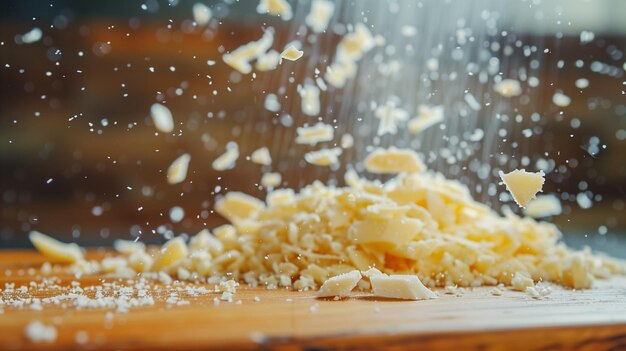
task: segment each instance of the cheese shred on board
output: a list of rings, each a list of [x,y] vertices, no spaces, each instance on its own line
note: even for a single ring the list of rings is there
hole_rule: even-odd
[[[591,287],[593,279],[626,273],[626,264],[622,261],[593,253],[589,250],[573,251],[560,242],[561,235],[555,225],[520,217],[510,212],[500,215],[488,207],[473,200],[466,186],[431,172],[402,173],[384,183],[360,179],[351,170],[349,187],[330,186],[317,181],[305,187],[298,193],[291,189],[279,189],[269,192],[265,201],[240,192],[230,192],[217,202],[216,211],[231,223],[213,229],[212,233],[204,230],[191,239],[188,245],[180,236],[165,244],[152,262],[144,260],[143,270],[184,279],[191,271],[195,277],[236,279],[254,286],[260,285],[272,288],[284,286],[299,290],[317,289],[326,282],[322,295],[344,296],[357,280],[357,272],[328,282],[330,278],[358,270],[368,277],[375,294],[396,298],[419,299],[435,297],[424,287],[449,286],[467,287],[504,284],[521,289],[536,281],[551,282],[578,289]],[[55,251],[37,244],[39,250],[52,258],[57,257]],[[127,250],[126,259],[143,251]]]

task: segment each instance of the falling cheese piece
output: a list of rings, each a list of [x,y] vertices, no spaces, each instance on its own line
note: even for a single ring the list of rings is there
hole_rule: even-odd
[[[443,122],[444,117],[443,110],[443,106],[432,106],[420,105],[418,108],[418,116],[408,122],[408,127],[409,131],[413,134],[417,134],[439,123]]]
[[[425,165],[424,165],[415,151],[408,149],[399,149],[391,146],[389,149],[378,148],[367,156],[363,163],[366,170],[372,173],[383,174],[389,174],[405,172],[408,173],[415,173],[425,171]]]
[[[280,61],[280,53],[274,50],[271,50],[266,53],[258,57],[258,58],[255,64],[255,69],[258,71],[267,71],[274,70],[279,65]]]
[[[239,153],[238,144],[232,141],[227,144],[225,153],[220,156],[213,161],[212,166],[213,170],[222,171],[234,168],[236,162],[239,157]]]
[[[353,271],[335,276],[326,280],[320,288],[317,295],[319,297],[343,297],[348,296],[362,278],[361,273],[357,270],[353,270]]]
[[[309,116],[318,116],[320,112],[320,101],[319,97],[320,95],[320,91],[318,87],[312,84],[308,83],[302,87],[298,87],[298,91],[301,97],[301,108],[303,113]]]
[[[215,211],[233,223],[242,220],[252,218],[264,208],[264,204],[261,200],[241,192],[229,192],[222,198],[218,200],[215,206]]]
[[[250,42],[237,48],[233,51],[222,56],[223,61],[230,66],[243,74],[248,74],[253,70],[250,62],[264,55],[272,46],[274,38],[274,29],[270,27],[266,29],[262,37],[257,41]]]
[[[287,21],[291,19],[293,15],[291,5],[285,0],[260,0],[260,1],[257,7],[257,12],[260,14],[269,14],[273,16],[278,16]]]
[[[203,26],[209,23],[210,20],[212,16],[212,12],[210,8],[204,4],[199,2],[195,3],[192,7],[192,11],[194,20],[199,26]]]
[[[160,251],[157,255],[151,268],[153,272],[154,271],[160,271],[170,266],[187,257],[188,253],[188,249],[186,244],[182,237],[177,237],[172,239],[167,242],[161,247]]]
[[[291,61],[295,61],[299,59],[303,56],[303,51],[299,50],[293,45],[289,45],[280,55],[281,58],[284,59]]]
[[[304,155],[305,161],[311,164],[319,166],[330,166],[339,163],[338,157],[343,153],[341,148],[336,147],[329,149],[323,149],[309,152]]]
[[[64,263],[75,263],[84,260],[83,253],[78,245],[74,243],[64,243],[37,231],[31,231],[29,234],[29,239],[38,251],[53,262]]]
[[[517,96],[521,94],[522,90],[519,80],[509,79],[504,79],[494,85],[494,91],[495,91],[502,96],[506,97],[510,97]]]
[[[188,170],[188,166],[190,162],[190,158],[191,158],[189,154],[185,153],[177,158],[169,167],[167,171],[167,182],[170,184],[177,184],[182,182],[186,179]]]
[[[510,192],[517,204],[521,207],[525,207],[531,199],[533,199],[538,192],[540,192],[545,181],[544,177],[545,175],[543,171],[535,172],[526,172],[524,169],[520,170],[515,170],[506,174],[501,171],[499,173],[500,177],[506,186],[507,190]]]
[[[298,127],[296,131],[297,135],[295,142],[299,144],[307,144],[312,146],[318,143],[332,140],[334,136],[334,130],[332,126],[319,121],[318,123],[313,126],[307,127]]]
[[[305,19],[305,23],[311,28],[314,33],[324,32],[327,28],[335,8],[334,2],[327,0],[313,0],[311,5],[311,9],[309,13]]]
[[[377,118],[380,119],[379,127],[377,133],[378,137],[388,133],[393,135],[397,133],[398,125],[401,122],[405,122],[408,118],[408,113],[404,110],[396,106],[395,101],[388,101],[387,103],[376,108],[374,113]]]
[[[342,148],[347,149],[352,148],[354,144],[354,139],[351,134],[347,133],[343,135],[342,135],[341,139],[340,144]]]
[[[369,277],[372,289],[375,296],[389,298],[409,300],[417,300],[437,298],[437,294],[432,291],[423,285],[419,278],[415,275],[390,275],[374,274]]]
[[[269,165],[272,163],[272,159],[268,149],[267,147],[261,147],[253,152],[250,157],[251,161],[254,163],[262,165]]]
[[[172,114],[170,110],[164,105],[158,103],[154,103],[151,107],[151,117],[156,129],[161,132],[165,133],[169,133],[173,131],[174,127],[174,123]]]
[[[279,173],[273,172],[264,173],[261,179],[261,185],[266,188],[274,188],[279,186],[282,180],[281,174]]]
[[[562,213],[562,206],[560,200],[555,195],[549,194],[551,195],[544,195],[538,196],[534,199],[529,202],[526,207],[524,212],[527,215],[534,218],[540,218],[558,215]]]

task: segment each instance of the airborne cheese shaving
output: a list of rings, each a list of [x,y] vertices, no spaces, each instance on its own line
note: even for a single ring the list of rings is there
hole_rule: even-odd
[[[235,167],[236,162],[239,157],[239,151],[238,144],[232,141],[226,145],[226,149],[225,153],[220,156],[213,161],[212,166],[214,170],[221,171],[231,169]]]
[[[424,171],[426,168],[415,151],[408,149],[399,149],[391,146],[389,149],[378,148],[366,157],[364,161],[364,166],[366,170],[372,173],[383,174],[392,174],[404,172],[412,173]]]
[[[285,0],[260,0],[260,1],[257,7],[257,12],[260,14],[269,14],[273,16],[278,16],[287,21],[291,19],[293,15],[291,5]]]
[[[341,148],[336,147],[329,149],[322,149],[317,151],[313,151],[309,152],[304,155],[305,161],[311,164],[319,166],[329,166],[334,165],[340,163],[338,158],[342,152]]]
[[[185,153],[177,158],[169,167],[167,171],[167,182],[170,184],[177,184],[182,182],[186,179],[189,165],[191,157],[189,154]]]
[[[510,192],[517,204],[521,207],[525,207],[535,196],[542,188],[545,180],[543,171],[533,173],[531,172],[527,172],[523,169],[521,170],[515,170],[506,174],[501,171],[499,173],[500,177],[506,186],[507,190]]]
[[[333,14],[335,6],[333,2],[328,0],[313,0],[311,4],[311,8],[310,12],[305,19],[305,23],[311,28],[314,33],[318,33],[323,32],[327,29],[329,22]]]
[[[264,55],[272,46],[274,39],[274,29],[270,27],[266,29],[263,35],[259,40],[248,43],[240,47],[229,53],[223,55],[222,58],[224,62],[241,73],[246,74],[250,73],[252,69],[250,62]]]
[[[377,133],[377,135],[381,136],[388,133],[391,134],[396,134],[397,132],[398,124],[407,120],[408,118],[408,113],[404,110],[396,106],[396,103],[393,101],[388,101],[387,103],[376,108],[375,115],[380,121]]]
[[[334,136],[334,131],[333,126],[319,122],[313,126],[309,127],[301,127],[297,128],[297,137],[295,141],[296,143],[301,144],[314,145],[318,143],[332,140]]]
[[[291,61],[295,61],[299,59],[303,56],[303,51],[299,50],[293,45],[288,45],[290,46],[286,47],[280,55],[281,59],[285,59]]]
[[[443,110],[443,106],[434,106],[420,105],[418,108],[418,116],[408,122],[408,128],[411,133],[416,134],[421,133],[422,131],[442,122],[444,118]]]

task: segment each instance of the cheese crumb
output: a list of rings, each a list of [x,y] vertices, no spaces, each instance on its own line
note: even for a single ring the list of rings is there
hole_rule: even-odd
[[[538,196],[530,201],[527,205],[525,209],[525,214],[531,217],[536,218],[540,218],[552,216],[556,216],[562,213],[562,206],[560,201],[558,197],[554,195],[550,194],[551,195],[542,195]]]
[[[397,133],[398,124],[407,120],[408,118],[408,112],[396,106],[396,103],[393,101],[388,101],[387,103],[376,108],[375,115],[380,121],[377,133],[377,135],[381,136],[388,133],[394,135]]]
[[[318,116],[320,112],[320,101],[319,97],[320,95],[320,91],[318,87],[312,84],[307,83],[302,87],[298,87],[298,91],[301,97],[301,108],[303,113],[309,116]]]
[[[229,141],[226,146],[226,151],[220,156],[214,160],[212,164],[212,168],[217,171],[222,171],[231,169],[235,167],[236,162],[239,157],[239,151],[238,144],[233,141]]]
[[[273,172],[264,173],[261,179],[261,184],[263,187],[271,189],[279,186],[282,180],[281,174],[279,173]]]
[[[135,252],[141,251],[141,252],[145,251],[146,247],[144,243],[139,241],[133,241],[120,239],[116,239],[113,244],[114,249],[118,252],[124,254],[129,255]]]
[[[250,219],[256,216],[264,207],[264,202],[242,192],[229,192],[222,198],[217,201],[215,205],[215,211],[227,219],[232,223],[236,223],[241,220]]]
[[[571,98],[568,96],[560,92],[558,92],[553,95],[552,100],[554,104],[560,107],[566,107],[570,105],[571,103]]]
[[[334,165],[340,163],[338,158],[342,152],[341,148],[336,147],[329,149],[323,149],[309,152],[304,155],[305,161],[311,164],[319,166],[329,166]]]
[[[272,159],[268,148],[266,147],[261,147],[253,152],[250,157],[251,161],[257,164],[263,165],[268,166],[266,165],[271,165],[272,161]]]
[[[534,282],[532,278],[525,274],[524,273],[516,272],[513,277],[511,281],[512,286],[514,290],[521,291],[525,291],[528,287],[532,287],[534,286]]]
[[[494,85],[494,90],[502,96],[507,97],[519,96],[523,92],[519,81],[512,79],[504,79]]]
[[[236,291],[236,287],[240,284],[234,280],[228,280],[226,281],[221,281],[218,286],[218,291],[223,292],[227,292],[233,295]]]
[[[525,207],[531,199],[533,199],[537,193],[541,191],[545,180],[544,177],[545,175],[543,171],[535,172],[526,172],[524,169],[520,170],[515,170],[506,174],[501,171],[498,173],[501,179],[517,204],[521,207]]]
[[[334,130],[332,126],[319,121],[318,123],[313,126],[307,127],[297,127],[297,136],[295,142],[299,144],[307,144],[313,146],[320,142],[331,141],[334,137]]]
[[[260,1],[257,7],[257,12],[260,14],[269,14],[273,16],[278,16],[287,21],[291,19],[293,15],[291,5],[285,0],[260,0]]]
[[[345,134],[343,134],[341,138],[340,144],[343,149],[348,149],[353,147],[354,143],[354,139],[351,134],[347,133]]]
[[[380,297],[400,299],[411,300],[432,299],[438,296],[432,291],[424,286],[420,280],[416,275],[384,275],[374,275],[370,277],[370,281],[374,295]]]
[[[353,271],[335,276],[326,280],[320,288],[317,297],[331,297],[335,296],[340,297],[344,297],[348,296],[362,278],[361,273],[357,270],[353,270]]]
[[[83,253],[79,246],[74,243],[64,243],[37,231],[31,231],[29,234],[29,239],[38,251],[53,262],[66,263],[75,263],[84,260]]]
[[[299,59],[303,56],[304,51],[298,50],[294,45],[290,45],[284,49],[281,53],[280,55],[281,59],[285,59],[291,61],[295,61]]]
[[[51,325],[46,325],[38,321],[33,321],[27,325],[24,331],[25,335],[31,342],[36,343],[51,343],[55,341],[57,337],[57,331],[55,327]]]
[[[170,240],[163,245],[155,259],[151,269],[154,271],[159,271],[171,266],[185,258],[188,254],[188,249],[186,243],[182,237],[177,237]]]
[[[172,185],[181,183],[186,179],[189,165],[191,157],[189,154],[185,153],[172,162],[167,171],[167,182]]]
[[[412,173],[421,172],[425,170],[425,166],[424,165],[415,151],[408,149],[399,149],[391,146],[389,149],[378,148],[367,156],[364,161],[364,166],[367,171],[378,174],[389,174],[405,172]]]
[[[429,128],[439,123],[443,122],[444,117],[443,110],[443,106],[434,106],[420,105],[418,108],[418,116],[408,122],[408,128],[411,133],[416,134],[420,133],[424,130]]]
[[[334,2],[327,0],[313,0],[311,4],[311,9],[309,13],[305,19],[305,23],[311,28],[314,33],[320,33],[326,31],[330,20],[333,14],[335,7]]]
[[[174,123],[172,114],[170,110],[166,106],[159,103],[154,103],[151,107],[151,117],[156,129],[161,132],[166,133],[171,133],[174,128]]]
[[[273,70],[277,68],[280,62],[280,53],[274,50],[271,50],[266,53],[258,57],[258,58],[255,64],[255,69],[258,71],[268,71]]]
[[[212,16],[212,12],[210,8],[209,7],[202,3],[198,2],[193,5],[192,10],[194,20],[199,26],[203,26],[209,23],[210,20]]]

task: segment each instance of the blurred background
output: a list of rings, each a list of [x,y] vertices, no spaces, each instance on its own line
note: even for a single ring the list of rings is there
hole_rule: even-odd
[[[283,176],[282,186],[298,188],[316,179],[342,185],[345,169],[352,167],[372,180],[359,163],[372,145],[412,147],[422,153],[429,167],[468,185],[477,199],[497,209],[506,206],[521,214],[499,183],[497,172],[522,168],[547,171],[545,191],[561,198],[564,212],[550,219],[564,232],[566,243],[579,247],[586,245],[626,257],[626,60],[623,53],[626,48],[626,2],[618,0],[402,1],[337,1],[327,32],[312,34],[304,23],[311,1],[292,0],[293,20],[256,13],[258,1],[200,1],[211,9],[212,19],[204,26],[193,21],[192,6],[198,1],[168,0],[50,1],[8,0],[0,6],[0,248],[29,246],[26,233],[32,229],[85,245],[109,245],[116,238],[161,242],[174,235],[192,234],[225,222],[211,210],[217,196],[234,189],[264,197],[265,191],[259,184],[262,171],[279,171]],[[362,57],[356,76],[342,88],[329,87],[321,95],[322,110],[319,117],[306,117],[301,111],[297,86],[323,75],[333,58],[338,41],[357,23],[365,23],[374,35],[381,35],[386,41]],[[243,75],[223,63],[221,55],[257,38],[270,26],[276,30],[273,48],[280,52],[290,41],[299,40],[306,54],[301,60],[282,63],[276,70]],[[344,132],[355,136],[354,148],[343,151],[341,166],[330,169],[306,164],[301,156],[312,147],[294,144],[295,127],[320,120],[336,126],[335,139],[325,146],[336,146]],[[445,122],[415,137],[403,128],[398,134],[375,137],[378,122],[372,110],[392,99],[413,116],[419,105],[444,105]],[[170,108],[177,126],[171,135],[157,133],[150,118],[150,106],[157,101]],[[192,156],[187,181],[177,185],[166,184],[165,172],[172,161],[185,152]],[[232,139],[238,143],[241,156],[233,170],[217,172],[210,165]],[[508,78],[521,81],[522,95],[508,98],[494,93],[493,84]],[[261,145],[269,148],[275,163],[261,168],[244,158]],[[268,111],[263,105],[268,94],[278,95],[279,111]],[[556,92],[572,98],[568,106],[558,106],[552,99]],[[169,211],[178,206],[185,212],[182,221],[173,221]]]

